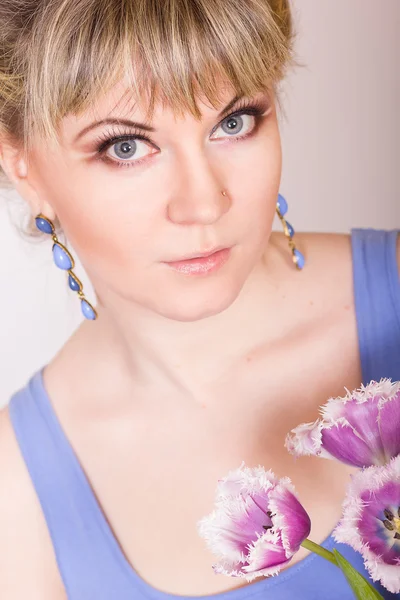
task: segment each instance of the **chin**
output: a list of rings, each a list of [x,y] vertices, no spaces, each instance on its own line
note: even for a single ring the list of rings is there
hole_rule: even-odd
[[[165,293],[157,299],[157,304],[151,308],[159,314],[172,320],[184,322],[193,322],[217,315],[228,309],[236,300],[246,280],[246,275],[241,276],[236,272],[235,274],[229,273],[212,277],[192,278],[182,282],[175,282],[164,287]]]
[[[212,317],[221,313],[229,308],[237,298],[238,293],[228,293],[225,289],[224,293],[218,296],[190,298],[186,297],[185,299],[181,298],[177,302],[165,303],[161,306],[157,306],[157,312],[166,318],[176,321],[185,322],[193,322]]]
[[[116,301],[118,296],[128,303],[132,303],[144,309],[167,319],[180,322],[194,322],[215,316],[229,309],[237,299],[249,276],[260,257],[260,248],[253,248],[249,251],[235,253],[231,259],[220,268],[212,272],[198,275],[190,275],[179,272],[164,266],[151,271],[150,278],[147,273],[143,278],[135,278],[134,290],[124,291],[115,287],[112,294]],[[100,286],[95,286],[98,298],[103,297],[103,304],[108,305],[107,292],[101,293]]]

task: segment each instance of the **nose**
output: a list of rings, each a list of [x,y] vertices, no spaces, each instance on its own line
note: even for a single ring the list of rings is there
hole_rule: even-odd
[[[230,194],[224,190],[224,185],[214,171],[205,155],[191,160],[187,158],[180,160],[179,169],[180,175],[179,186],[175,190],[168,203],[168,219],[174,223],[185,225],[195,224],[202,225],[210,225],[215,223],[229,210],[231,203]]]

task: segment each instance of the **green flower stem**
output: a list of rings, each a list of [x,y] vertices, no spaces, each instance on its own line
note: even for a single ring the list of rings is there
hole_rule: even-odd
[[[371,583],[366,580],[335,548],[332,553],[309,539],[306,539],[301,545],[308,550],[319,555],[325,559],[339,567],[345,576],[357,600],[384,600],[377,590],[373,587]]]
[[[326,560],[327,560],[338,566],[336,559],[333,553],[312,541],[306,538],[301,545],[308,550],[319,555]]]

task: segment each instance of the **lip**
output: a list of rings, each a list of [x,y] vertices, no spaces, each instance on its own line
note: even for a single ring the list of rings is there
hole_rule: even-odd
[[[186,258],[175,261],[169,261],[165,263],[174,270],[187,275],[203,275],[217,270],[225,264],[229,258],[231,248],[219,247],[207,252],[193,254]]]
[[[214,248],[209,251],[201,252],[195,252],[188,255],[182,258],[177,259],[170,261],[165,261],[169,264],[191,260],[195,258],[204,258],[210,256],[215,253],[225,248],[226,247],[220,246]]]

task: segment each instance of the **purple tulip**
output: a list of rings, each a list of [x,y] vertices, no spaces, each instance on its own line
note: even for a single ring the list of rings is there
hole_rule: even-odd
[[[271,471],[265,471],[262,467],[248,468],[242,464],[240,468],[230,472],[227,477],[219,481],[217,488],[216,509],[208,516],[203,518],[198,525],[200,534],[206,541],[211,551],[219,557],[219,562],[213,566],[215,573],[244,578],[249,582],[258,577],[275,575],[290,561],[310,532],[311,525],[309,516],[298,500],[289,478],[278,479]]]
[[[293,429],[286,438],[285,445],[289,452],[297,456],[306,455],[313,455],[329,458],[335,458],[347,464],[358,467],[366,467],[374,465],[384,465],[400,453],[400,382],[392,383],[390,379],[383,379],[379,382],[373,382],[342,397],[331,399],[321,408],[322,418],[313,423],[304,423]]]
[[[391,460],[386,466],[373,466],[360,471],[353,477],[348,489],[343,506],[343,516],[333,534],[336,541],[348,544],[363,555],[365,565],[374,581],[378,580],[392,593],[400,593],[400,455]]]

